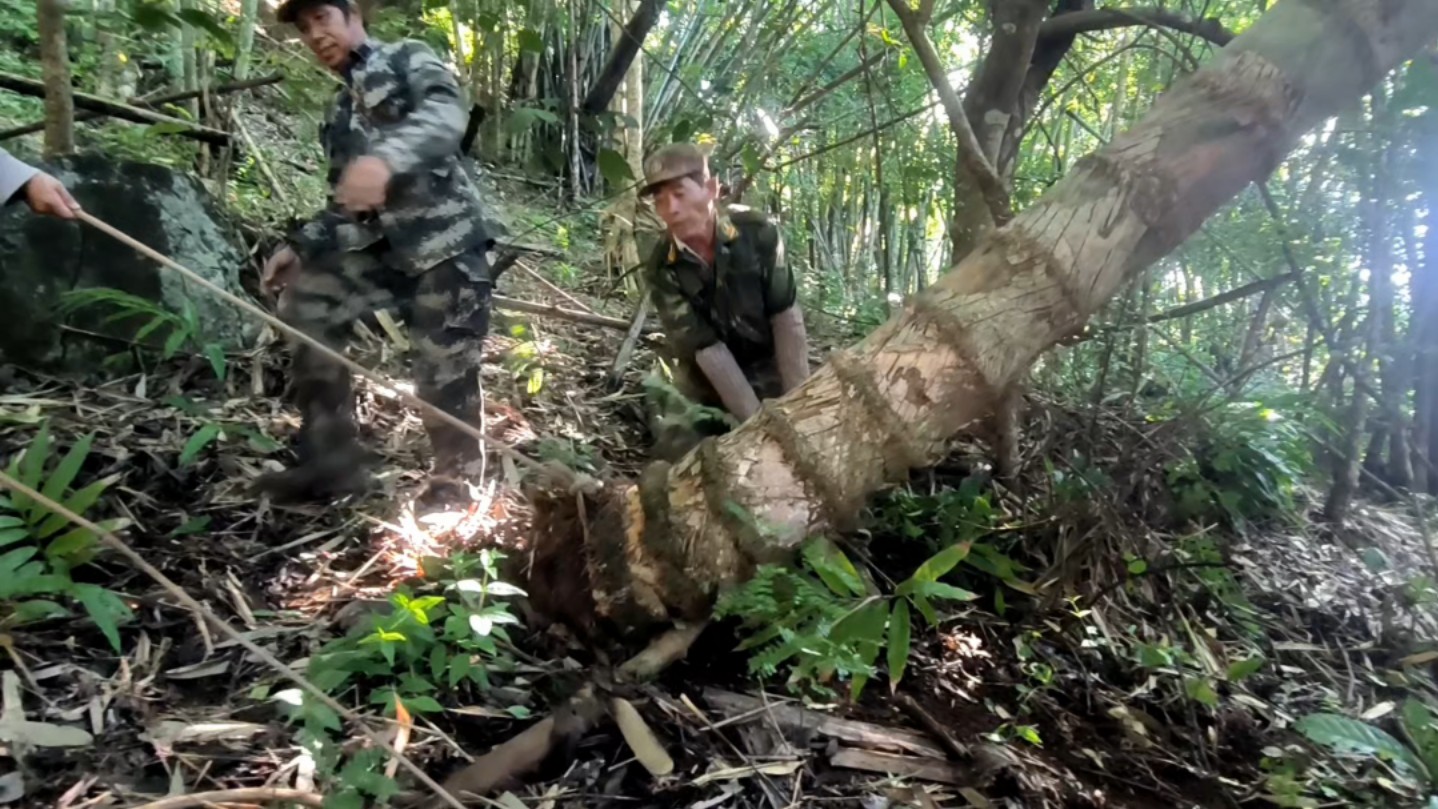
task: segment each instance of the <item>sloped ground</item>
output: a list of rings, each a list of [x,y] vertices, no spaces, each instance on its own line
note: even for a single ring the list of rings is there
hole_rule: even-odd
[[[532,780],[498,801],[505,806],[1051,806],[1418,805],[1420,791],[1387,763],[1327,757],[1290,730],[1298,719],[1319,709],[1365,717],[1398,735],[1395,715],[1406,694],[1430,692],[1436,621],[1411,584],[1430,564],[1418,530],[1400,508],[1364,506],[1340,535],[1301,518],[1231,530],[1177,530],[1165,471],[1184,457],[1193,436],[1115,411],[1096,414],[1037,400],[1030,409],[1023,472],[1011,489],[986,482],[971,446],[876,503],[869,531],[844,541],[851,555],[897,578],[932,552],[946,526],[978,519],[977,539],[1008,572],[962,567],[955,581],[981,595],[917,636],[910,672],[895,698],[876,680],[858,705],[798,710],[780,681],[758,693],[734,647],[733,626],[717,625],[654,686],[620,691],[637,705],[675,764],[671,775],[653,778],[609,722],[551,756]],[[9,368],[0,402],[0,449],[8,460],[30,441],[43,418],[62,447],[93,431],[96,441],[76,483],[116,476],[91,515],[130,521],[123,534],[147,559],[263,647],[298,668],[401,584],[432,586],[425,559],[498,546],[522,567],[529,514],[512,472],[496,457],[472,511],[457,523],[433,523],[405,508],[422,479],[427,450],[418,420],[385,390],[362,385],[365,440],[387,456],[382,490],[361,502],[327,510],[269,508],[245,491],[297,424],[282,404],[282,352],[270,345],[229,359],[224,383],[197,357],[85,387]],[[131,806],[168,794],[262,785],[313,789],[313,767],[274,697],[285,686],[274,673],[219,637],[208,650],[190,615],[147,579],[111,557],[75,572],[124,596],[136,618],[121,628],[119,655],[88,619],[53,619],[2,630],[14,673],[12,701],[31,720],[86,729],[94,738],[78,748],[8,746],[0,773],[0,800],[19,806]],[[616,390],[604,379],[623,338],[621,331],[541,318],[508,316],[496,321],[485,366],[487,432],[528,452],[602,474],[633,476],[644,458],[641,382],[650,360],[642,348]],[[528,615],[525,627],[510,627],[512,665],[494,665],[489,690],[465,684],[412,724],[406,753],[440,776],[518,732],[604,670],[619,650],[587,648],[559,626]],[[377,326],[355,346],[358,360],[403,376],[396,338]],[[513,297],[573,307],[525,273],[511,270],[499,292]],[[351,694],[349,704],[392,732],[378,705]],[[554,278],[573,269],[529,256],[523,261]],[[599,312],[624,318],[624,308],[580,293]]]

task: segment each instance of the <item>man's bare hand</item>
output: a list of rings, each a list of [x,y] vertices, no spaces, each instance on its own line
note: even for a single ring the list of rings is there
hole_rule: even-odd
[[[34,213],[69,220],[73,220],[82,207],[56,178],[42,172],[35,175],[27,182],[24,188],[25,198],[28,206]]]
[[[382,159],[372,156],[364,156],[355,160],[346,168],[337,185],[335,195],[336,201],[347,210],[354,212],[372,211],[379,208],[385,203],[387,186],[392,175],[388,165]]]
[[[274,252],[266,262],[262,270],[261,285],[264,292],[271,296],[278,296],[289,284],[300,265],[299,257],[290,246],[284,246]]]

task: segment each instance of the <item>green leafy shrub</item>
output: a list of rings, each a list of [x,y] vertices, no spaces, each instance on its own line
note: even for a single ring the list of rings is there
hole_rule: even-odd
[[[1299,424],[1268,408],[1252,404],[1234,404],[1208,421],[1208,432],[1189,458],[1167,470],[1167,481],[1176,498],[1178,517],[1188,520],[1225,521],[1239,526],[1254,520],[1289,516],[1296,510],[1294,491],[1312,465],[1310,443]]]
[[[1387,762],[1401,776],[1431,791],[1438,790],[1438,720],[1429,706],[1420,700],[1411,697],[1404,701],[1399,719],[1409,744],[1369,723],[1332,713],[1316,713],[1305,716],[1294,725],[1295,729],[1314,742],[1338,753],[1374,758]]]
[[[851,698],[856,699],[877,671],[875,664],[881,651],[885,650],[890,686],[896,689],[903,676],[911,652],[912,630],[911,609],[918,612],[931,627],[940,620],[933,602],[947,600],[967,601],[976,598],[976,594],[939,581],[970,553],[968,544],[951,545],[922,564],[890,594],[883,594],[863,577],[842,552],[823,539],[808,541],[802,551],[802,568],[764,564],[747,583],[722,595],[716,607],[716,618],[738,618],[749,636],[740,643],[739,650],[755,650],[748,661],[751,673],[771,677],[787,665],[791,689],[832,696],[831,682],[849,680]]]
[[[503,555],[486,549],[478,554],[458,554],[446,560],[433,560],[426,575],[439,583],[439,593],[418,594],[402,589],[390,595],[387,612],[372,613],[352,632],[325,645],[310,661],[306,675],[315,686],[337,698],[353,697],[373,705],[382,705],[385,715],[414,714],[442,712],[441,696],[456,704],[468,703],[469,690],[489,691],[491,672],[511,669],[513,660],[503,647],[511,642],[506,627],[520,623],[502,599],[523,595],[522,590],[500,580],[496,568]],[[340,748],[341,718],[326,706],[305,697],[297,688],[277,693],[274,699],[292,707],[291,719],[301,722],[300,742],[310,750],[321,770],[337,779],[334,804],[361,806],[365,795],[381,801],[395,795],[399,787],[382,774],[383,751],[365,751],[346,758]],[[521,705],[507,709],[517,719],[529,715]]]
[[[100,541],[93,531],[76,526],[65,532],[69,520],[36,500],[19,492],[0,496],[0,627],[14,626],[45,619],[70,616],[70,611],[53,598],[64,597],[80,604],[118,654],[120,650],[119,624],[131,617],[130,609],[117,595],[98,585],[73,581],[70,571],[94,558]],[[91,449],[93,434],[82,437],[61,458],[55,458],[48,422],[43,422],[28,448],[10,463],[7,474],[84,518],[118,477],[107,477],[75,491],[73,486]],[[117,531],[126,521],[117,519],[97,522],[104,530]]]

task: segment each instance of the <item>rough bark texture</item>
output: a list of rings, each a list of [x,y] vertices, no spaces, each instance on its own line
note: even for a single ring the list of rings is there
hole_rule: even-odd
[[[996,403],[997,393],[1023,377],[1040,353],[1074,332],[1133,275],[1179,245],[1213,212],[1253,181],[1268,176],[1302,134],[1352,100],[1438,32],[1438,0],[1286,0],[1158,101],[1139,124],[1084,160],[1049,192],[856,347],[838,352],[803,385],[727,436],[707,441],[672,467],[651,466],[639,485],[615,486],[602,500],[585,503],[587,535],[559,511],[535,520],[541,534],[534,568],[540,576],[569,567],[568,596],[581,591],[596,616],[630,627],[708,614],[715,593],[749,574],[756,563],[787,558],[807,536],[850,525],[872,492],[941,456],[951,437],[974,429]],[[586,543],[582,562],[573,551],[575,541]]]
[[[75,152],[74,129],[74,107],[64,17],[69,3],[64,0],[40,0],[37,9],[37,20],[40,43],[44,96],[45,125],[44,152],[46,157],[54,157]]]

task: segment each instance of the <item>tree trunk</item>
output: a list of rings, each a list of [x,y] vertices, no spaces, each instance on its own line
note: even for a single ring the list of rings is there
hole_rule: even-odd
[[[535,606],[600,616],[626,627],[708,617],[716,592],[749,576],[756,563],[785,559],[810,535],[852,526],[871,493],[941,456],[955,434],[974,431],[1010,385],[1022,378],[1041,353],[1082,326],[1133,275],[1170,252],[1248,184],[1268,176],[1305,132],[1354,99],[1438,32],[1438,0],[1293,0],[1279,4],[1195,73],[1177,82],[1135,127],[1077,164],[1073,172],[856,347],[836,353],[802,385],[726,436],[706,441],[671,467],[653,465],[639,485],[616,486],[584,510],[595,518],[584,531],[575,521],[575,498],[565,493],[537,509],[535,578],[548,581]],[[561,596],[571,600],[568,607],[539,601]]]
[[[611,101],[629,73],[632,65],[642,65],[642,60],[635,59],[642,49],[644,40],[657,21],[665,0],[639,0],[638,5],[628,23],[621,28],[616,25],[613,45],[606,64],[583,100],[581,108],[587,115],[595,115],[609,107]]]
[[[243,80],[248,77],[253,55],[253,45],[255,29],[258,17],[259,0],[242,0],[234,66],[234,79]]]
[[[44,107],[46,122],[44,137],[44,153],[47,158],[75,152],[74,127],[74,110],[65,24],[65,14],[69,4],[67,0],[40,0],[37,9],[37,21],[40,43],[43,81],[45,86]]]

